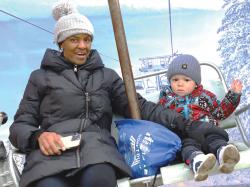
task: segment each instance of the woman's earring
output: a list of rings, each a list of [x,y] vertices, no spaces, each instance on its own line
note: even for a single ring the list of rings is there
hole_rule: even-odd
[[[59,48],[59,51],[62,52],[63,52],[63,48]]]

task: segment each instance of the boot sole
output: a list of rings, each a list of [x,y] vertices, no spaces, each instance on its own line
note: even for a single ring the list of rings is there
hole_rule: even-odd
[[[235,165],[239,162],[240,158],[240,155],[236,147],[232,146],[231,146],[227,148],[224,153],[223,156],[222,161],[223,159],[223,163],[220,164],[219,169],[222,173],[231,173],[234,169]]]
[[[216,163],[216,157],[212,154],[207,154],[208,158],[201,164],[194,177],[195,181],[202,181],[207,179],[208,177],[209,172],[213,169]]]

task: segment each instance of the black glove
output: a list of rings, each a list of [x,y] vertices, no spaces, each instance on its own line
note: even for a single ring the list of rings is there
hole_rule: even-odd
[[[179,131],[183,136],[184,134],[187,122],[189,122],[187,119],[186,121],[182,115],[178,115],[180,116],[176,117],[171,125],[171,128],[174,130],[176,130]]]

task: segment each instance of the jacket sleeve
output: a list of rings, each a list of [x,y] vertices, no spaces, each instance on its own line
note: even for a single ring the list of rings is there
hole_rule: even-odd
[[[160,103],[164,106],[166,103],[167,105],[167,99],[166,94],[167,96],[166,92],[166,88],[164,86],[160,91],[159,99],[159,103]]]
[[[161,124],[165,126],[171,130],[175,130],[175,128],[173,124],[172,124],[177,117],[183,118],[181,115],[176,112],[169,109],[164,109],[162,105],[160,104],[156,104],[152,102],[148,101],[139,94],[137,94],[138,100],[139,108],[141,112],[141,116],[143,120],[147,120],[155,122]],[[129,110],[128,104],[128,100],[126,95],[125,88],[124,84],[121,78],[116,74],[115,75],[113,80],[112,93],[112,97],[111,95],[113,111],[128,118],[132,117],[131,116]]]
[[[175,108],[175,103],[176,99],[174,95],[173,96],[172,91],[170,87],[171,86],[166,85],[168,86],[163,86],[160,91],[159,99],[159,103],[165,108],[171,108],[171,110],[174,110]]]
[[[39,85],[41,85],[42,80],[41,71],[34,71],[31,75],[25,89],[23,97],[19,105],[19,107],[14,117],[14,121],[13,123],[10,127],[10,132],[9,139],[12,144],[17,148],[23,152],[28,152],[31,148],[31,146],[32,142],[30,142],[30,138],[32,134],[39,130],[39,111],[40,103],[42,98],[42,94],[39,90]]]
[[[211,113],[213,117],[217,120],[223,120],[230,116],[235,110],[239,104],[240,100],[241,94],[234,93],[233,91],[229,90],[227,94],[225,95],[224,99],[220,102],[214,94],[213,94],[211,98],[212,100],[212,107]]]

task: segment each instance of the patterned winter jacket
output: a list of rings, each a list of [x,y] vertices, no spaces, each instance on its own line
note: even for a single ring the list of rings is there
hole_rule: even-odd
[[[179,96],[175,94],[172,90],[170,86],[164,86],[160,92],[159,104],[160,102],[164,107],[169,109],[174,110],[180,113],[187,119],[204,121],[213,123],[218,125],[218,121],[226,118],[231,115],[238,105],[240,101],[241,94],[237,94],[230,90],[221,102],[217,99],[216,95],[207,90],[203,89],[203,85],[199,85],[190,95],[184,96]]]

